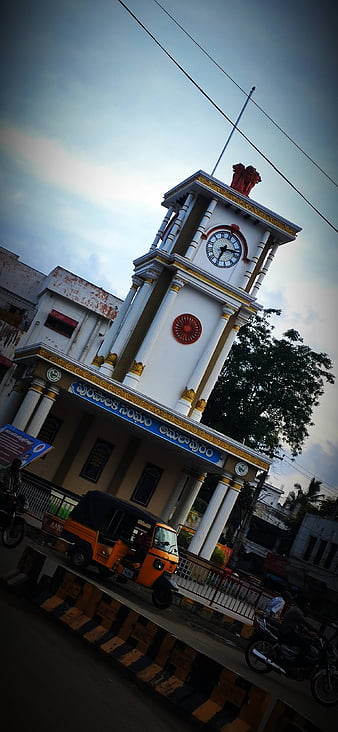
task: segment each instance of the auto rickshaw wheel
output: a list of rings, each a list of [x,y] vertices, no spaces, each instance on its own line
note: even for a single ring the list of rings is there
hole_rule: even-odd
[[[90,563],[92,555],[91,549],[89,545],[83,544],[77,544],[72,550],[70,554],[70,561],[72,565],[75,569],[79,569],[84,568]]]
[[[172,603],[172,599],[173,595],[172,590],[168,587],[169,588],[165,587],[161,588],[157,588],[153,590],[152,597],[152,601],[155,606],[159,609],[165,609],[169,608]]]

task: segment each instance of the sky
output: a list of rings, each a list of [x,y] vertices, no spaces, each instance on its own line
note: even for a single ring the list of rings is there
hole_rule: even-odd
[[[0,151],[0,205],[1,245],[20,256],[20,260],[46,274],[59,265],[124,299],[130,287],[133,260],[148,250],[166,211],[160,206],[165,192],[198,170],[211,171],[252,86],[257,87],[214,175],[229,185],[234,164],[239,162],[256,167],[262,179],[249,196],[302,228],[295,242],[281,246],[258,294],[261,306],[282,308],[282,315],[275,321],[277,337],[294,327],[313,350],[328,353],[333,363],[333,373],[338,375],[337,282],[337,161],[336,116],[337,63],[335,9],[331,0],[274,0],[161,0],[162,7],[186,30],[185,34],[154,0],[128,0],[125,4],[141,23],[137,22],[119,0],[9,0],[2,4]],[[287,450],[284,459],[273,464],[268,481],[288,492],[298,482],[305,490],[312,476],[322,481],[323,490],[332,497],[338,496],[338,386],[327,385],[301,455],[293,462]],[[193,80],[195,85],[157,44],[150,32]],[[188,37],[187,32],[217,62],[218,66]]]

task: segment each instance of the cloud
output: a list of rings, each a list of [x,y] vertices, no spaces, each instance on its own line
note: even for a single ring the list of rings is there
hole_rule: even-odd
[[[307,488],[312,478],[321,481],[323,490],[329,497],[338,497],[337,472],[338,474],[338,440],[335,444],[325,439],[321,445],[319,442],[312,442],[304,451],[302,455],[293,460],[286,456],[282,462],[275,461],[272,467],[271,472],[272,482],[276,485],[283,488],[287,495],[293,488],[295,483],[300,484],[304,490]]]
[[[149,201],[158,200],[159,194],[159,187],[155,180],[151,180],[141,173],[128,174],[118,169],[114,172],[109,168],[97,163],[80,152],[66,149],[58,139],[51,139],[22,131],[14,127],[3,125],[0,129],[0,143],[7,154],[29,173],[44,182],[80,196],[104,207],[110,208],[117,203],[125,203],[126,198],[131,204],[142,201],[149,205]]]

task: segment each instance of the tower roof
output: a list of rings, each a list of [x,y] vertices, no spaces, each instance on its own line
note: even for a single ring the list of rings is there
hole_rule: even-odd
[[[226,184],[201,170],[195,173],[164,194],[164,198],[162,205],[166,207],[180,208],[183,204],[187,195],[191,192],[202,195],[208,199],[217,198],[227,206],[241,213],[245,217],[257,222],[264,223],[266,227],[270,232],[275,234],[279,244],[282,244],[294,240],[301,228],[257,202],[238,192]]]

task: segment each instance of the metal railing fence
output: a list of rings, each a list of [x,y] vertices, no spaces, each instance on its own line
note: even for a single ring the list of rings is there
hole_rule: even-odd
[[[65,520],[71,511],[78,502],[80,497],[57,487],[47,481],[41,479],[23,472],[22,481],[22,491],[25,495],[28,503],[27,513],[33,517],[42,521],[45,513],[48,512]]]
[[[175,576],[178,585],[192,596],[203,598],[210,607],[226,609],[245,618],[252,619],[256,610],[264,610],[272,595],[260,587],[248,581],[232,575],[228,575],[221,569],[217,568],[209,562],[201,562],[197,559],[191,557],[185,551],[180,549],[180,560],[177,572]]]

